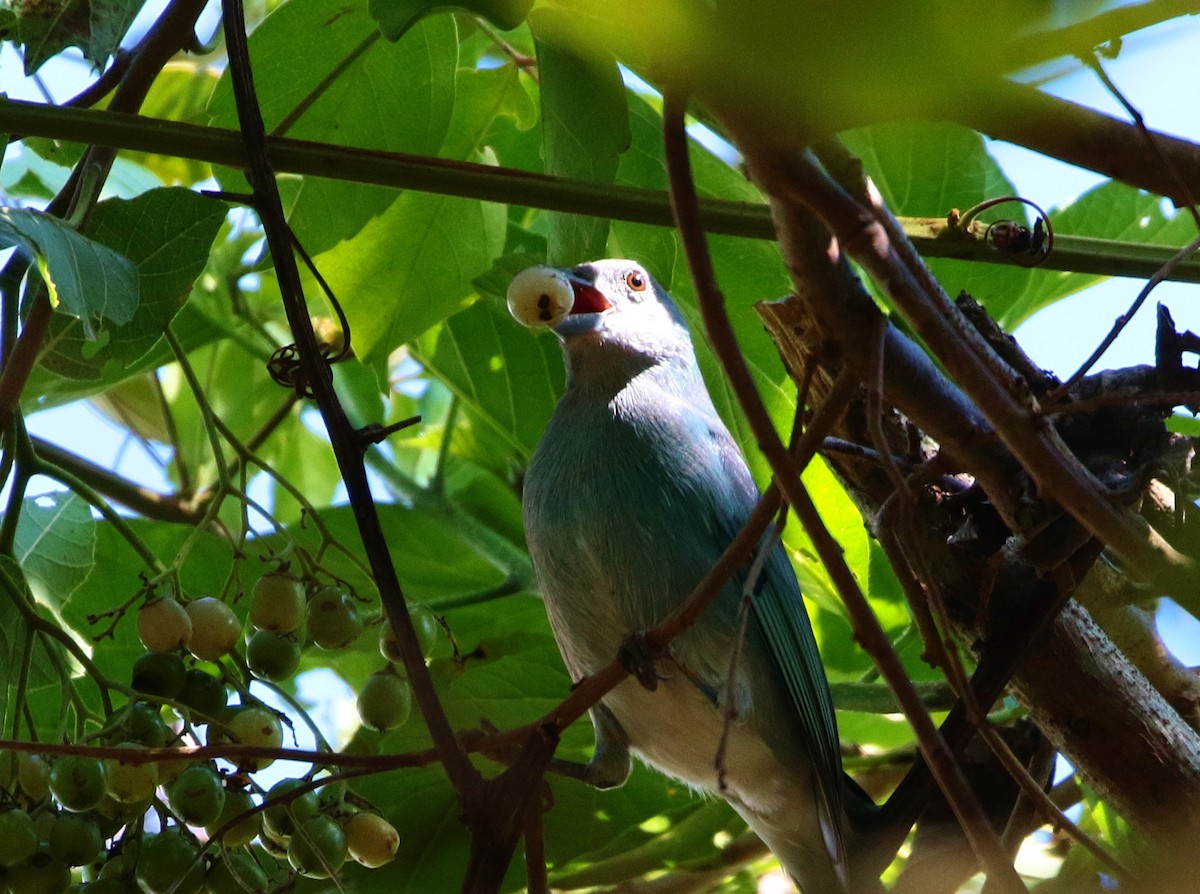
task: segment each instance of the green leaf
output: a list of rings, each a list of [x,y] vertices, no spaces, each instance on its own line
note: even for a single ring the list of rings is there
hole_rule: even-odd
[[[515,28],[523,22],[534,0],[466,0],[460,3],[447,3],[434,0],[370,0],[369,7],[370,14],[377,20],[380,30],[388,40],[395,41],[401,37],[422,17],[439,10],[462,10],[480,16],[504,31]]]
[[[48,291],[51,302],[77,317],[87,338],[91,341],[97,337],[96,318],[119,325],[131,320],[138,305],[138,282],[136,269],[129,260],[110,248],[82,235],[61,220],[39,212],[0,206],[0,248],[18,247],[31,254]]]
[[[124,370],[154,346],[185,302],[197,277],[205,266],[214,239],[226,215],[227,205],[182,188],[162,188],[148,191],[131,200],[111,199],[100,203],[91,214],[86,232],[91,238],[128,258],[135,265],[140,296],[136,311],[98,347],[87,344],[76,321],[60,315],[52,320],[49,337],[52,347],[43,355],[42,362],[53,373],[73,379],[96,380],[110,375],[109,366]]]
[[[537,123],[537,109],[526,88],[528,78],[523,77],[514,65],[485,69],[461,69],[458,74],[454,116],[443,146],[443,155],[450,158],[467,158],[485,147],[503,119],[507,119],[519,130],[530,130]]]
[[[384,40],[364,4],[347,5],[340,0],[293,0],[277,7],[249,37],[257,91],[268,133],[370,149],[428,155],[437,154],[447,133],[454,108],[457,49],[456,24],[451,16],[435,16],[417,24],[396,44]],[[366,222],[383,211],[398,197],[394,189],[311,177],[293,177],[280,180],[292,200],[288,220],[301,243],[313,256],[358,232]],[[215,89],[209,108],[214,126],[237,128],[237,118],[228,71]],[[225,189],[246,191],[243,174],[223,168],[216,173]]]
[[[21,564],[26,580],[37,601],[55,611],[86,581],[94,566],[96,523],[86,502],[73,493],[55,492],[25,499],[22,504],[14,542],[14,555]]]
[[[545,173],[601,184],[612,183],[616,175],[620,157],[630,147],[631,138],[625,88],[615,59],[598,54],[581,56],[543,36],[538,36],[537,49],[541,89],[540,93]],[[549,214],[548,258],[550,263],[567,266],[604,256],[609,226],[607,219],[554,212]]]
[[[500,300],[488,298],[473,304],[421,337],[412,347],[417,358],[463,401],[471,405],[522,458],[528,460],[565,385],[558,340],[546,332],[535,333],[515,323]]]
[[[357,235],[315,258],[316,264],[340,301],[350,323],[355,351],[368,364],[383,360],[388,354],[474,299],[472,280],[487,268],[503,243],[504,207],[474,200],[407,192],[377,217],[367,223]]]

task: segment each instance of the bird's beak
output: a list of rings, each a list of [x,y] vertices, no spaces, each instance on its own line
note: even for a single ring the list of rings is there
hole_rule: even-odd
[[[603,313],[614,306],[595,285],[587,275],[578,271],[588,269],[586,267],[564,271],[573,292],[573,303],[568,315],[560,320],[552,329],[562,339],[597,332],[602,328]]]
[[[572,273],[568,276],[574,295],[574,301],[569,314],[573,315],[599,313],[609,309],[613,306],[595,286]]]

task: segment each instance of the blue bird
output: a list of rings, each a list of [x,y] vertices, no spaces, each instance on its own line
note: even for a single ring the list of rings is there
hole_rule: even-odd
[[[527,470],[522,505],[531,555],[560,651],[572,676],[579,679],[613,660],[628,634],[653,626],[685,598],[741,529],[759,496],[741,452],[718,416],[701,376],[686,322],[664,288],[632,260],[602,260],[565,270],[543,268],[509,293],[514,315],[552,327],[564,349],[568,384]],[[671,643],[669,657],[658,660],[653,692],[630,676],[591,710],[597,748],[584,776],[599,787],[620,785],[629,776],[631,752],[672,777],[723,797],[762,838],[806,894],[834,894],[847,888],[847,843],[855,835],[852,819],[873,810],[873,804],[843,775],[835,715],[824,670],[793,570],[779,542],[763,538],[768,553],[755,589],[734,685],[727,684],[748,567],[733,576],[699,622]],[[734,703],[721,787],[716,759],[730,692]]]

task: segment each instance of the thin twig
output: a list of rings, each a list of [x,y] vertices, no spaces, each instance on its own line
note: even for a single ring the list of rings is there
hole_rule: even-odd
[[[1061,400],[1086,374],[1111,345],[1157,285],[1169,279],[1171,270],[1200,249],[1200,236],[1181,248],[1157,271],[1152,275],[1140,291],[1126,312],[1119,316],[1104,339],[1072,375],[1045,398],[1044,404],[1049,407]]]
[[[378,518],[355,434],[341,407],[311,327],[279,192],[266,149],[266,135],[254,88],[241,0],[222,0],[223,26],[229,57],[229,65],[250,180],[255,196],[257,209],[274,263],[286,314],[300,353],[300,360],[323,417],[385,608],[396,632],[415,697],[451,781],[460,795],[477,789],[481,777],[459,745],[432,684]]]

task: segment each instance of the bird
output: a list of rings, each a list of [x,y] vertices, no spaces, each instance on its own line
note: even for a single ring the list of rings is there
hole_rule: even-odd
[[[568,382],[525,471],[522,500],[528,545],[552,629],[567,669],[578,680],[611,662],[632,634],[652,627],[682,602],[736,536],[760,498],[743,454],[715,409],[701,374],[687,322],[666,290],[638,262],[607,258],[566,269],[539,266],[518,274],[508,292],[509,311],[525,325],[550,327],[562,344]],[[763,536],[754,579],[749,565],[738,570],[695,624],[672,641],[666,654],[654,660],[652,688],[629,676],[590,709],[597,744],[583,776],[599,788],[621,785],[631,772],[631,754],[692,788],[722,796],[763,840],[805,894],[842,894],[848,887],[847,843],[875,805],[844,773],[830,689],[794,570],[777,536]],[[752,583],[748,614],[738,615],[748,580]],[[730,660],[740,629],[746,637],[737,661]],[[729,735],[722,762],[717,758],[723,731]]]

